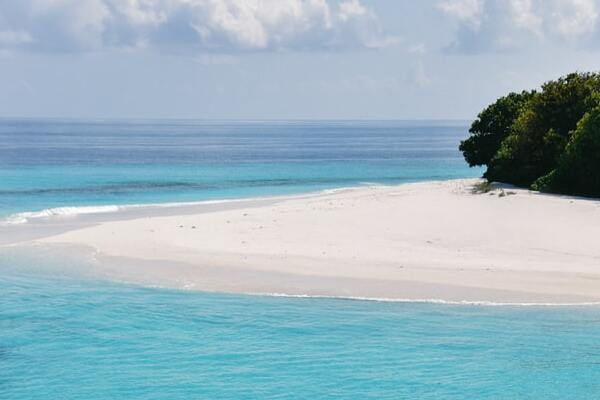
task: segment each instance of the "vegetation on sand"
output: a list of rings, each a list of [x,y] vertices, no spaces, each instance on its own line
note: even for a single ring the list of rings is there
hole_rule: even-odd
[[[504,96],[484,109],[471,125],[469,138],[461,142],[460,149],[470,166],[486,165],[487,169],[483,176],[489,181],[497,181],[549,192],[589,196],[600,196],[600,73],[573,73],[555,80],[545,83],[539,91],[525,91]]]

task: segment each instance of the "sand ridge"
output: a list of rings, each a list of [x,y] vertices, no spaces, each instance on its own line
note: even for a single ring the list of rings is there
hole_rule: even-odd
[[[479,180],[463,179],[387,186],[363,187],[325,192],[314,196],[294,196],[264,205],[185,215],[153,216],[121,221],[110,221],[36,240],[43,244],[59,243],[93,247],[100,258],[113,260],[112,272],[128,279],[149,282],[183,282],[191,288],[237,292],[359,296],[398,298],[436,298],[511,301],[595,301],[600,299],[600,201],[542,194],[520,189],[497,188],[487,193],[472,193]],[[118,258],[147,262],[146,267],[122,261],[116,270],[113,263]]]

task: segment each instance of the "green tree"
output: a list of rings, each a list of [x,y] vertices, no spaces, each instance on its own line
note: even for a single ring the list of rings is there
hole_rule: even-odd
[[[547,82],[542,87],[542,91],[532,96],[522,109],[512,125],[509,135],[503,140],[496,154],[492,158],[484,175],[488,180],[505,182],[528,187],[537,179],[550,173],[556,166],[578,122],[586,112],[598,105],[598,93],[600,89],[600,75],[591,73],[573,73],[554,81]]]
[[[571,139],[567,145],[564,152],[560,158],[557,168],[544,177],[537,179],[533,185],[534,189],[544,191],[591,196],[600,196],[600,107],[596,107],[582,118],[577,125],[577,129],[573,133]]]
[[[467,139],[461,142],[459,148],[463,153],[465,159],[471,167],[476,166],[487,165],[497,152],[502,142],[508,135],[514,122],[524,105],[532,97],[533,93],[524,91],[520,93],[512,93],[499,99],[495,102],[487,107],[479,114],[477,119],[473,122],[469,130],[471,136]]]

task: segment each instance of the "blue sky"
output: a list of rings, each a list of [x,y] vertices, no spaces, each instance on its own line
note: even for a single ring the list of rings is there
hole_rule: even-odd
[[[600,64],[600,0],[197,0],[3,0],[0,6],[0,117],[268,119],[472,119],[482,107],[509,91],[533,88],[548,80],[573,71],[596,70]]]

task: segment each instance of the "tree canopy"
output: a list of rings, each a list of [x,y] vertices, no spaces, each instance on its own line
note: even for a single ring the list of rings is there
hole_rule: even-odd
[[[484,109],[472,124],[470,130],[471,136],[460,143],[460,149],[470,166],[481,165],[488,166],[484,176],[487,180],[503,182],[544,191],[592,196],[600,196],[600,75],[596,73],[573,73],[559,79],[545,83],[539,91],[512,93],[499,99]]]

